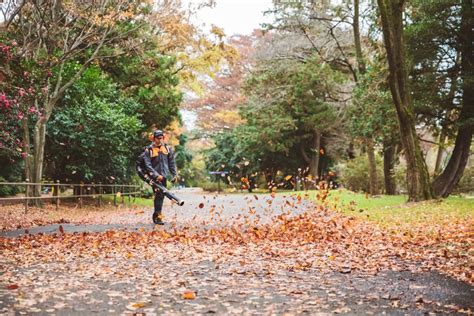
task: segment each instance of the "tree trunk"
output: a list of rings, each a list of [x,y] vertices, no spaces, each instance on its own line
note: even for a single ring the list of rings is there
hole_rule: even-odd
[[[34,183],[41,183],[43,175],[43,168],[45,147],[46,125],[52,113],[52,111],[59,97],[55,96],[54,98],[48,98],[45,102],[44,108],[44,112],[43,116],[39,118],[35,125],[34,130],[34,157],[32,173]],[[41,185],[37,185],[33,186],[33,194],[36,198],[41,196]],[[43,203],[41,199],[36,199],[35,202],[36,205],[42,207]]]
[[[369,193],[372,195],[376,195],[378,194],[377,181],[377,170],[375,157],[374,146],[374,140],[372,139],[368,139],[366,143],[367,145],[367,152],[369,171]]]
[[[351,142],[349,144],[347,149],[346,150],[347,157],[352,160],[353,159],[355,159],[355,156],[354,145],[351,140]]]
[[[366,69],[365,63],[363,57],[361,45],[360,34],[359,19],[360,15],[359,10],[359,0],[354,0],[354,7],[353,26],[354,40],[356,55],[357,62],[358,66],[358,70],[361,74],[365,73]]]
[[[403,7],[403,1],[397,0],[377,0],[379,6],[385,45],[389,67],[389,83],[393,100],[397,113],[399,124],[401,141],[405,152],[405,156],[407,163],[407,177],[408,201],[417,201],[431,199],[433,196],[428,171],[419,143],[416,132],[415,125],[414,111],[411,102],[405,58],[405,50],[403,40],[403,23],[402,19]]]
[[[472,128],[460,127],[457,135],[454,149],[450,159],[445,169],[433,182],[433,187],[435,196],[444,198],[450,195],[450,194],[458,183],[461,178],[467,163],[469,157],[472,138]]]
[[[443,159],[445,155],[446,135],[445,127],[443,126],[440,134],[439,141],[438,150],[435,164],[434,175],[436,176],[440,174],[441,170],[441,164]]]
[[[354,37],[355,51],[358,69],[358,73],[362,75],[366,73],[366,67],[362,52],[360,33],[359,21],[360,15],[359,4],[360,0],[354,0],[353,30]],[[380,192],[377,186],[378,179],[377,178],[377,169],[375,157],[374,146],[374,139],[370,138],[366,140],[366,145],[368,162],[369,172],[369,193],[372,195],[376,195]],[[358,82],[358,78],[356,81],[356,84]]]
[[[396,184],[394,178],[395,154],[396,156],[396,145],[392,142],[386,140],[383,144],[383,161],[385,194],[390,195],[396,195]]]
[[[434,175],[436,177],[441,173],[442,169],[442,161],[444,158],[446,153],[446,149],[445,145],[448,137],[447,132],[446,122],[443,122],[439,139],[439,143],[437,156],[435,164]],[[458,90],[458,80],[460,73],[459,69],[458,71],[452,73],[450,77],[451,82],[450,89],[448,94],[448,98],[453,105],[453,109],[447,111],[444,115],[443,121],[448,121],[453,116],[454,108],[457,108],[457,104],[455,102],[456,93]],[[456,54],[455,63],[456,65],[460,64],[461,56],[461,52],[457,51]]]
[[[462,3],[460,40],[461,44],[461,70],[463,97],[462,98],[462,107],[459,118],[459,128],[456,138],[454,150],[448,163],[442,174],[441,174],[433,181],[433,187],[435,195],[439,197],[448,197],[461,178],[467,163],[470,151],[474,127],[474,88],[474,69],[473,65],[474,61],[474,54],[472,38],[473,38],[472,21],[473,17],[472,10],[472,0],[463,0]]]
[[[31,156],[30,149],[31,144],[28,123],[28,117],[26,116],[22,119],[23,141],[23,149],[24,163],[25,181],[28,182],[32,182],[31,172],[32,168]],[[31,196],[31,187],[27,185],[25,188],[26,192],[25,193],[26,196]]]
[[[321,134],[319,131],[315,131],[313,135],[313,141],[311,151],[311,155],[309,168],[309,172],[316,184],[317,184],[319,177],[318,169],[319,169],[320,148]]]
[[[44,151],[45,147],[45,142],[46,122],[43,117],[36,122],[34,129],[34,145],[35,153],[34,157],[33,178],[33,182],[37,183],[41,183],[43,174]],[[33,185],[33,196],[37,197],[41,197],[41,185]],[[35,204],[38,206],[43,206],[42,200],[38,199],[37,201],[35,198]]]

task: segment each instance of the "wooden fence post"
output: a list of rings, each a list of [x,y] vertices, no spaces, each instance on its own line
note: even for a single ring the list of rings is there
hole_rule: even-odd
[[[121,203],[123,207],[124,204],[124,186],[122,183],[121,190]]]
[[[82,208],[83,204],[82,198],[83,192],[83,184],[81,181],[79,188],[79,207]]]
[[[137,189],[138,191],[139,197],[141,197],[141,190],[139,186],[137,184],[134,188],[134,192],[136,192]],[[136,198],[136,194],[134,194],[133,197],[133,203],[135,203]]]
[[[94,184],[92,181],[92,186],[90,185],[86,185],[86,192],[85,196],[88,198],[91,197],[93,198],[93,189],[92,191],[93,185]]]
[[[116,191],[116,187],[114,183],[112,186],[112,190],[114,198],[114,206],[117,206],[117,200]]]
[[[59,207],[60,200],[59,197],[59,191],[60,189],[59,180],[56,180],[56,183],[54,187],[54,192],[56,199],[55,198],[56,202],[56,211],[58,211]]]
[[[25,179],[25,184],[26,182],[25,187],[25,214],[27,214],[28,210],[28,203],[29,199],[28,201],[29,193],[29,179]]]
[[[99,183],[99,195],[98,202],[100,208],[102,204],[102,183]]]
[[[89,195],[92,196],[93,199],[96,198],[96,192],[97,194],[95,184],[93,181],[91,184],[91,186],[89,186],[89,191],[90,191]]]

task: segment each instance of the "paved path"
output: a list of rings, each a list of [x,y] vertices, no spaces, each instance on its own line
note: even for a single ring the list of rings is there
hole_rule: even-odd
[[[254,221],[258,215],[261,224],[267,222],[273,217],[284,212],[291,212],[291,214],[297,214],[310,207],[311,203],[303,199],[299,200],[294,194],[278,194],[274,198],[267,194],[207,194],[197,191],[177,190],[173,192],[186,202],[183,206],[179,206],[166,199],[163,208],[166,224],[162,229],[168,229],[175,226],[190,225],[195,226],[204,223],[204,225],[223,225],[232,222],[239,221],[239,216],[249,216]],[[96,223],[87,225],[70,223],[48,225],[23,229],[0,231],[0,236],[9,237],[18,237],[26,234],[51,233],[57,233],[61,225],[65,233],[90,232],[100,232],[112,229],[135,231],[143,229],[150,230],[156,226],[152,224],[151,218],[153,211],[153,207],[145,207],[143,213],[132,212],[121,214],[115,218],[109,218],[103,223]]]

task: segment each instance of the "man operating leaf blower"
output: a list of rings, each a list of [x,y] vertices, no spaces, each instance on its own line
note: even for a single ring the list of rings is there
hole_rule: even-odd
[[[165,196],[174,201],[181,206],[185,203],[166,189],[167,176],[172,178],[171,182],[176,182],[178,178],[175,160],[173,151],[168,145],[164,143],[164,133],[160,129],[153,132],[153,143],[145,148],[144,152],[139,156],[136,162],[136,167],[138,175],[146,182],[152,186],[155,193],[154,202],[154,212],[152,218],[154,224],[163,225],[162,211],[163,201]]]

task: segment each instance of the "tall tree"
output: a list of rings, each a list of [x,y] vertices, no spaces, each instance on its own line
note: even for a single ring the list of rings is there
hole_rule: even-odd
[[[436,196],[446,197],[451,193],[461,178],[467,163],[471,150],[470,151],[474,127],[474,55],[473,42],[474,34],[473,29],[474,21],[472,0],[463,0],[461,7],[461,25],[458,40],[460,44],[461,66],[462,96],[462,107],[459,115],[458,124],[458,129],[453,152],[449,161],[445,169],[433,182],[433,189]]]
[[[207,33],[201,28],[192,23],[191,18],[198,10],[205,6],[212,6],[212,1],[201,1],[197,8],[191,5],[185,6],[181,0],[170,1],[168,0],[159,0],[153,3],[155,10],[152,12],[151,23],[154,28],[157,37],[156,42],[160,51],[164,54],[176,56],[178,65],[177,73],[180,79],[180,83],[182,88],[201,95],[203,94],[205,86],[203,76],[207,80],[212,79],[226,62],[231,62],[239,56],[233,46],[228,44],[223,30],[212,24]]]
[[[132,173],[132,167],[133,156],[140,146],[140,134],[144,129],[139,112],[143,105],[131,98],[127,98],[114,82],[96,66],[92,65],[84,72],[83,76],[68,89],[49,120],[47,127],[45,159],[45,175],[51,179],[76,183],[81,181],[94,182],[126,181]],[[104,161],[111,162],[104,165]]]
[[[384,66],[385,60],[379,56],[367,64],[367,68],[364,74],[359,76],[358,83],[354,90],[353,97],[353,103],[349,109],[349,129],[352,135],[365,146],[374,146],[374,144],[383,144],[384,156],[384,168],[385,194],[395,194],[395,185],[393,180],[396,147],[397,141],[395,135],[398,134],[398,124],[386,78],[387,68]],[[375,175],[369,176],[369,192],[372,194],[377,193],[377,179],[374,148],[367,148],[367,153],[369,165],[369,175],[375,172]]]
[[[354,0],[353,7],[353,20],[352,24],[354,36],[354,42],[356,58],[357,62],[358,76],[354,77],[357,86],[359,83],[361,75],[362,77],[366,72],[366,63],[362,51],[360,29],[360,0]],[[377,185],[377,172],[375,156],[375,141],[372,135],[366,135],[365,142],[367,155],[369,166],[369,172],[370,194],[374,195],[379,193],[379,189]]]
[[[148,130],[155,128],[165,129],[175,120],[179,119],[179,106],[182,100],[182,94],[177,87],[179,84],[179,79],[176,73],[176,58],[172,56],[163,55],[158,51],[153,43],[145,46],[146,51],[138,56],[121,56],[112,60],[102,61],[100,65],[115,81],[126,95],[134,98],[143,106],[138,110],[141,115],[141,119]],[[153,37],[143,40],[152,41]]]
[[[402,17],[404,10],[404,0],[377,0],[381,17],[383,34],[389,67],[389,83],[393,101],[396,109],[399,122],[401,140],[407,164],[407,177],[408,201],[417,201],[431,199],[433,195],[429,176],[426,164],[419,143],[415,127],[415,115],[410,94],[410,89],[408,79],[408,73],[403,36],[403,22]]]
[[[254,49],[253,44],[262,36],[260,31],[255,31],[251,36],[237,35],[228,38],[228,45],[232,46],[238,53],[238,58],[227,63],[221,69],[213,78],[204,82],[205,91],[203,96],[189,100],[184,105],[185,109],[195,112],[199,118],[197,125],[205,134],[222,131],[224,129],[230,129],[242,123],[241,119],[238,112],[238,107],[246,102],[246,96],[240,91],[244,81],[244,75],[252,68],[251,55]]]
[[[272,59],[266,60],[261,60],[246,83],[246,89],[254,104],[258,104],[260,111],[264,109],[269,112],[268,122],[275,122],[267,127],[269,129],[263,128],[264,123],[259,123],[261,132],[266,131],[266,137],[258,137],[263,140],[269,137],[276,146],[283,146],[287,151],[296,143],[301,155],[309,168],[309,173],[313,179],[318,179],[320,175],[319,163],[323,137],[337,125],[340,120],[337,107],[333,101],[338,85],[345,80],[336,73],[316,55],[310,57],[303,63],[293,60],[280,61]],[[277,131],[284,127],[287,122],[293,122],[294,130],[281,136]],[[291,141],[291,145],[285,145],[288,137]]]
[[[8,11],[4,12],[4,21],[2,28],[18,41],[18,54],[27,69],[39,74],[37,80],[43,88],[43,94],[36,97],[34,101],[34,107],[41,113],[34,123],[33,133],[30,138],[28,128],[25,128],[24,143],[23,147],[27,156],[25,166],[25,172],[28,177],[31,169],[31,180],[37,183],[41,182],[43,174],[43,165],[45,149],[46,126],[60,98],[64,95],[65,91],[77,81],[90,64],[99,59],[113,56],[139,47],[140,42],[132,37],[141,28],[143,18],[149,7],[139,2],[131,2],[123,0],[109,1],[95,1],[91,2],[75,1],[65,2],[45,0],[41,1],[24,1],[16,2]],[[66,65],[73,60],[78,62],[71,72],[67,72]],[[34,194],[40,196],[40,186],[35,186]],[[33,151],[30,151],[29,139],[33,139]],[[26,120],[24,126],[30,125]]]
[[[297,58],[302,60],[310,52],[316,53],[335,70],[349,74],[356,87],[366,71],[366,58],[365,53],[369,47],[364,45],[366,36],[362,36],[360,27],[361,21],[372,7],[369,3],[359,0],[336,3],[329,1],[297,2],[289,2],[277,3],[273,11],[276,17],[276,21],[272,27],[285,32],[290,32],[301,37],[298,47],[290,53]],[[369,174],[371,193],[376,194],[379,189],[377,185],[375,159],[375,140],[368,134],[364,139],[364,151],[367,155],[369,163]],[[361,3],[365,9],[361,10]],[[349,148],[354,147],[350,143]]]

